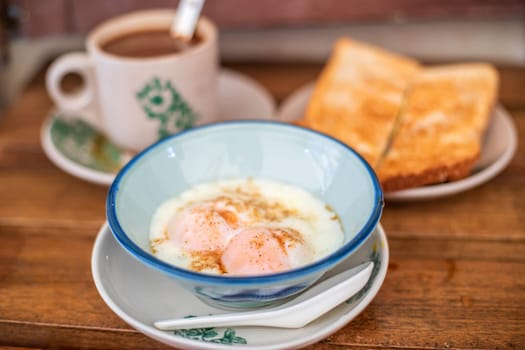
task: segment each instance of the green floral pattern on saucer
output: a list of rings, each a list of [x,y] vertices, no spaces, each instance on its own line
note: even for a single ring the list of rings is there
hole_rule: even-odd
[[[238,344],[248,344],[245,338],[236,335],[236,331],[231,328],[227,328],[223,333],[221,337],[215,328],[196,328],[194,329],[186,329],[178,330],[174,331],[174,334],[188,339],[201,341],[215,343],[225,344],[229,345]]]
[[[67,118],[58,114],[53,117],[50,127],[50,134],[52,142],[59,152],[74,162],[91,169],[109,173],[115,173],[122,167],[124,160],[124,152],[108,140],[104,135],[87,123],[79,119],[67,117]]]

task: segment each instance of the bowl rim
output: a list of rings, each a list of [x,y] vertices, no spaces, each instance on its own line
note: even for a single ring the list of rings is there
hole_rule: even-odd
[[[212,284],[244,285],[249,284],[266,284],[293,279],[297,279],[316,272],[325,271],[336,265],[359,247],[372,233],[379,221],[384,207],[384,198],[381,186],[375,172],[364,158],[351,147],[333,137],[315,130],[284,122],[272,120],[255,120],[236,120],[215,122],[191,128],[167,137],[147,147],[132,158],[118,173],[110,186],[106,201],[106,214],[109,227],[115,238],[125,250],[140,261],[162,272],[195,282],[201,282]],[[179,267],[168,263],[139,247],[126,233],[119,222],[116,209],[116,203],[121,182],[139,161],[150,153],[166,144],[189,134],[212,128],[228,127],[232,125],[249,125],[253,126],[262,125],[280,128],[287,128],[326,139],[331,142],[338,144],[355,156],[364,167],[371,179],[374,192],[374,206],[366,222],[353,238],[333,252],[322,258],[309,264],[293,269],[273,274],[242,276],[231,276],[201,273]]]

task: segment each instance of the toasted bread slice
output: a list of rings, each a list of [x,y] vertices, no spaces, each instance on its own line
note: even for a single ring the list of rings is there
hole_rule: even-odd
[[[373,46],[345,38],[338,41],[327,64],[318,79],[312,96],[307,107],[305,118],[298,123],[334,137],[352,147],[359,153],[373,166],[377,165],[386,147],[396,119],[399,113],[404,93],[411,79],[420,69],[418,62]]]
[[[479,63],[448,65],[427,68],[418,73],[413,79],[406,97],[398,128],[393,136],[393,141],[384,158],[376,168],[377,173],[385,192],[392,191],[429,184],[460,179],[468,175],[479,157],[483,133],[488,123],[496,97],[498,85],[498,74],[491,65]]]

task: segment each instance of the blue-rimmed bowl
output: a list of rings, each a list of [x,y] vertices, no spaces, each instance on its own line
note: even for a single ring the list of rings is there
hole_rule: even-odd
[[[377,179],[372,169],[355,151],[337,140],[315,131],[284,123],[261,121],[235,121],[207,125],[176,134],[151,146],[136,156],[119,172],[109,190],[106,207],[108,222],[111,230],[118,241],[127,252],[152,269],[162,272],[178,280],[184,286],[206,302],[216,305],[237,308],[262,306],[277,302],[298,293],[312,284],[326,272],[349,256],[371,235],[381,216],[383,204],[383,195]],[[333,253],[304,267],[276,274],[248,277],[232,277],[199,273],[171,265],[156,258],[149,250],[149,231],[150,221],[157,207],[163,202],[200,183],[223,179],[246,177],[263,178],[298,186],[310,192],[332,207],[340,217],[345,236],[343,245]]]

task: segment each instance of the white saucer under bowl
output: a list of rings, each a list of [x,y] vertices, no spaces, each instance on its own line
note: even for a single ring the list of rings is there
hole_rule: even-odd
[[[107,305],[121,318],[131,326],[144,334],[165,344],[184,349],[226,349],[242,344],[241,348],[250,350],[287,349],[296,349],[320,341],[343,327],[365,309],[377,294],[385,278],[389,259],[388,243],[383,228],[379,225],[371,236],[355,253],[327,275],[327,277],[371,260],[375,262],[373,273],[367,285],[353,297],[320,318],[300,329],[288,329],[260,327],[202,328],[173,331],[161,331],[153,327],[153,322],[162,319],[214,314],[227,312],[204,303],[192,294],[178,285],[176,281],[161,273],[148,268],[126,253],[114,238],[105,223],[97,236],[92,253],[92,273],[97,290]]]
[[[475,166],[472,173],[467,177],[461,180],[433,185],[423,186],[417,188],[385,193],[384,198],[389,201],[406,201],[425,200],[443,197],[469,190],[488,181],[500,173],[510,163],[517,148],[517,133],[512,118],[502,105],[497,104],[494,109],[492,117],[483,141],[481,157]],[[302,118],[315,84],[311,83],[302,87],[290,95],[281,105],[278,110],[276,119],[289,122]]]
[[[59,168],[72,175],[87,181],[103,185],[110,185],[118,171],[133,155],[113,145],[101,132],[79,119],[71,118],[61,118],[61,112],[53,109],[43,124],[41,130],[41,143],[47,157]],[[240,73],[227,69],[220,69],[218,81],[219,89],[219,112],[221,120],[250,119],[270,119],[274,117],[275,103],[269,92],[256,81]]]

